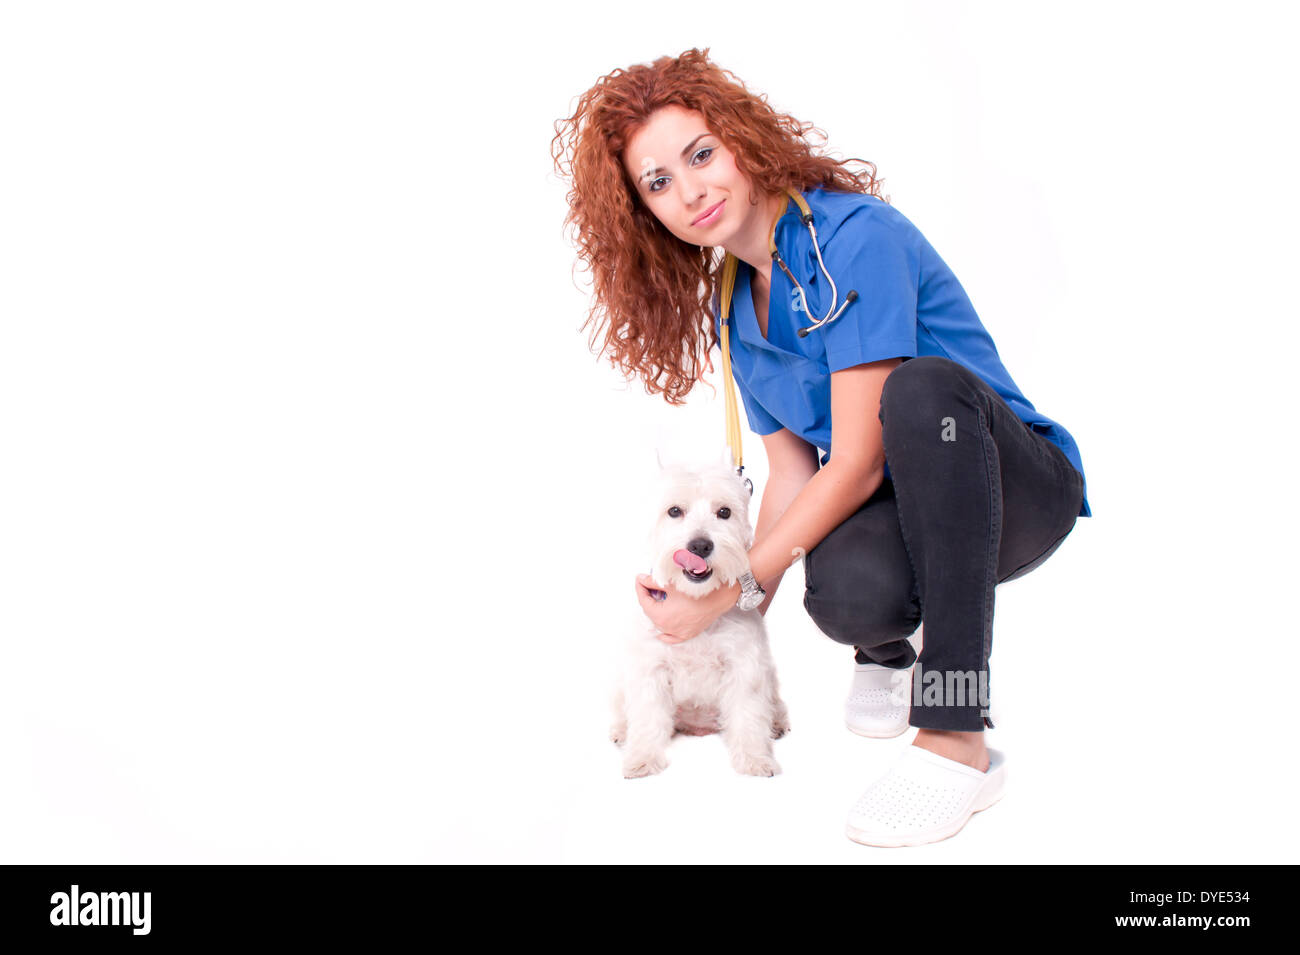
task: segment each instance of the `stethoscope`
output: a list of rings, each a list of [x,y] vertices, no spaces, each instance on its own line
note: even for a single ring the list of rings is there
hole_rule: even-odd
[[[823,260],[811,209],[800,193],[787,188],[788,201],[773,222],[769,235],[769,249],[773,260],[788,278],[798,295],[801,309],[805,315],[811,315],[805,291],[782,257],[775,241],[776,226],[789,208],[789,199],[793,200],[800,209],[800,220],[809,230],[819,267],[831,289],[831,302],[826,315],[815,321],[813,325],[797,329],[797,333],[801,339],[839,318],[843,313],[859,297],[855,289],[849,291],[843,304],[839,304],[837,287]],[[722,278],[724,298],[723,314],[728,315],[739,259],[727,252]]]
[[[737,470],[752,494],[752,482],[743,477],[743,452],[738,410],[730,362],[729,334],[731,303],[739,261],[735,256],[728,252],[725,258],[721,279],[719,323],[723,370],[726,379],[725,394],[727,421],[727,439]],[[827,314],[808,327],[801,327],[796,331],[801,338],[837,319],[858,297],[856,290],[849,290],[844,303],[837,308],[838,300],[837,288],[823,261],[811,210],[801,194],[787,187],[786,193],[799,207],[803,224],[809,229],[819,266],[831,288],[832,298]],[[810,314],[804,289],[787,266],[776,245],[775,234],[777,225],[790,206],[788,201],[773,223],[769,234],[769,249],[774,262],[779,266],[795,287],[805,314]]]

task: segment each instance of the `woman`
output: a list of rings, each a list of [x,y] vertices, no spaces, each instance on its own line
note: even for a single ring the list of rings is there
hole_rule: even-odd
[[[767,608],[786,569],[804,554],[805,608],[824,634],[855,649],[855,673],[846,712],[850,728],[867,736],[892,737],[916,726],[916,738],[888,775],[867,790],[849,814],[849,837],[871,845],[915,845],[949,837],[1000,796],[1005,774],[1003,754],[987,748],[989,663],[994,586],[1032,571],[1056,550],[1079,516],[1090,516],[1078,448],[1066,429],[1036,411],[1013,382],[956,277],[912,223],[879,197],[874,170],[855,173],[813,151],[804,136],[812,127],[780,114],[708,60],[707,49],[609,74],[582,96],[574,115],[556,126],[556,166],[573,180],[570,215],[581,255],[592,269],[596,299],[590,318],[612,363],[643,378],[648,392],[678,404],[698,379],[709,349],[721,339],[721,248],[736,264],[729,332],[732,367],[752,431],[762,436],[770,468],[749,559]],[[652,579],[636,578],[638,602],[669,644],[697,636],[743,596],[739,583],[696,601],[671,590],[663,600],[652,599]],[[907,638],[924,620],[924,644],[919,660]],[[801,199],[811,213],[817,242],[802,218]]]

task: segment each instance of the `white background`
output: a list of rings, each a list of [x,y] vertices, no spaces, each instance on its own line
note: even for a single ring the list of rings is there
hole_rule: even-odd
[[[1294,359],[1297,168],[1293,17],[1284,3],[853,3],[475,5],[448,15],[435,3],[8,3],[0,20],[0,861],[48,863],[301,862],[1212,862],[1295,861]],[[844,839],[845,810],[911,738],[870,742],[842,725],[851,653],[821,636],[802,611],[798,569],[787,575],[768,620],[795,731],[776,748],[785,772],[772,780],[737,777],[716,738],[676,740],[664,776],[625,782],[606,732],[607,673],[622,629],[635,618],[645,484],[658,446],[691,440],[720,450],[723,407],[704,389],[674,410],[591,355],[581,325],[591,299],[562,226],[567,188],[550,165],[552,126],[603,73],[698,46],[781,109],[824,129],[834,154],[872,159],[890,196],[956,271],[1024,394],[1080,442],[1093,512],[1045,566],[996,592],[993,745],[1008,754],[1009,794],[951,841],[915,850],[869,850]],[[762,443],[746,431],[749,468],[762,488]]]

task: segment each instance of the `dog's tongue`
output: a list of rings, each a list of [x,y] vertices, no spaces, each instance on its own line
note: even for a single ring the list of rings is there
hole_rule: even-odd
[[[684,549],[675,551],[673,556],[675,563],[682,568],[698,574],[703,573],[707,570],[707,565],[705,561],[695,554]]]

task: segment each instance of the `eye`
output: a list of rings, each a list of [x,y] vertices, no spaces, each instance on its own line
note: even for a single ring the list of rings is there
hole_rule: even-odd
[[[681,517],[683,513],[682,509],[675,505],[668,509],[667,513],[669,517],[676,518]]]
[[[712,153],[716,147],[705,147],[697,151],[691,159],[694,164],[698,159],[705,163],[710,159]],[[649,182],[646,190],[652,193],[656,193],[663,190],[660,188],[656,188],[657,184],[668,180],[668,177],[661,176]]]
[[[720,519],[725,520],[731,516],[731,510],[727,507],[722,507],[716,512],[716,516]]]

